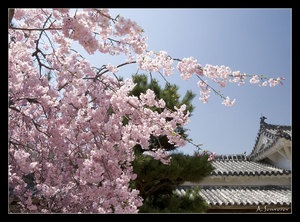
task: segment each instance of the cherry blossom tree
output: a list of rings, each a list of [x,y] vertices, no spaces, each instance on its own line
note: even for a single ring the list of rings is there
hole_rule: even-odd
[[[135,64],[139,69],[148,72],[156,72],[165,77],[173,75],[176,68],[182,79],[187,80],[193,75],[197,75],[201,102],[207,103],[212,90],[221,97],[225,106],[232,106],[236,100],[225,97],[209,85],[209,80],[217,83],[224,88],[228,81],[243,85],[249,76],[250,83],[272,87],[283,82],[281,78],[267,78],[261,75],[249,75],[225,66],[209,65],[201,66],[194,57],[176,59],[164,51],[154,52],[147,49],[146,38],[143,34],[143,30],[137,23],[119,15],[115,18],[111,17],[108,9],[84,9],[80,10],[58,9],[9,9],[8,24],[9,39],[8,92],[9,122],[8,120],[9,200],[11,205],[16,204],[18,212],[67,213],[136,213],[143,202],[138,190],[129,188],[130,181],[136,178],[131,163],[134,159],[133,147],[138,144],[147,151],[150,136],[166,135],[170,143],[176,146],[184,146],[186,142],[192,142],[181,137],[175,130],[178,126],[185,126],[189,121],[189,114],[184,104],[173,111],[166,109],[160,113],[152,107],[165,108],[165,101],[157,99],[153,91],[149,89],[138,97],[129,94],[135,85],[131,79],[119,80],[115,74],[125,65]],[[100,67],[94,67],[70,45],[75,40],[91,55],[98,52],[117,56],[123,54],[127,59],[120,65],[104,64]],[[144,153],[167,164],[171,160],[162,146]],[[214,153],[208,159],[213,159]]]

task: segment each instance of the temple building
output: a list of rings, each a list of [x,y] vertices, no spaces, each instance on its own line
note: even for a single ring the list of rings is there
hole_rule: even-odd
[[[186,190],[195,186],[200,187],[199,195],[211,206],[206,213],[241,213],[245,212],[262,213],[291,213],[291,198],[292,200],[291,181],[292,170],[291,163],[291,139],[292,135],[291,126],[277,125],[269,124],[265,122],[266,117],[261,117],[260,122],[260,126],[253,150],[249,155],[244,154],[238,155],[222,155],[216,156],[212,163],[215,169],[211,173],[211,174],[198,183],[186,182],[175,191],[179,194],[183,194]]]

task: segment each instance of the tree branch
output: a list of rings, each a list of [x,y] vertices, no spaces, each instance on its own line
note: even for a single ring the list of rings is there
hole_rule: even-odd
[[[98,9],[94,9],[96,12],[105,17],[111,20],[113,21],[111,22],[115,23],[117,20],[117,18],[113,18],[109,16],[108,16],[101,12],[102,11]]]
[[[212,87],[208,84],[198,75],[195,76],[201,81],[209,88],[213,90],[215,94],[220,96],[221,98],[226,99],[226,98]]]
[[[44,132],[39,129],[40,125],[34,121],[34,120],[29,117],[34,125],[37,131],[39,131],[39,132],[44,134],[45,135],[49,138],[50,138],[50,135],[48,133]]]
[[[45,28],[22,28],[14,27],[10,25],[9,24],[9,28],[15,30],[31,31],[39,31],[54,30],[62,30],[62,28],[49,28],[51,27]]]
[[[171,185],[171,182],[167,179],[168,180],[163,179],[159,181],[161,182],[155,186],[152,186],[148,191],[144,192],[144,199],[145,199],[149,196],[151,196],[154,192],[158,190],[162,187],[169,184]]]

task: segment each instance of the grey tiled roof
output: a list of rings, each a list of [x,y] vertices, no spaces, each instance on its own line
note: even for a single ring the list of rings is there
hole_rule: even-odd
[[[203,187],[200,189],[199,194],[206,202],[212,206],[225,206],[242,205],[246,206],[253,205],[291,205],[291,189],[289,188],[278,186],[259,186],[251,187],[243,186],[239,187],[229,186],[211,186],[209,187]],[[174,192],[180,195],[184,195],[186,193],[186,189],[183,188],[179,188]]]
[[[272,186],[258,187],[227,187],[221,186],[223,187],[212,187],[204,188],[200,191],[200,195],[205,199],[205,201],[211,205],[291,205],[291,190],[288,188]]]
[[[292,171],[279,168],[276,167],[268,164],[265,164],[248,160],[247,156],[243,157],[242,155],[234,155],[238,157],[234,158],[232,154],[231,156],[221,155],[223,156],[217,156],[213,162],[212,160],[212,164],[215,169],[212,171],[210,175],[237,175],[248,176],[257,175],[287,175],[291,173],[291,172]]]
[[[275,125],[265,123],[264,126],[265,127],[262,127],[261,133],[263,133],[267,136],[272,137],[272,136],[274,137],[278,136],[283,137],[287,139],[291,139],[292,134],[291,130],[291,126]]]

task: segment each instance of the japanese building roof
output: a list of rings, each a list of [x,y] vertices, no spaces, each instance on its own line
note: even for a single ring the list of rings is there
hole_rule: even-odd
[[[269,124],[264,121],[267,118],[263,116],[260,121],[260,128],[258,132],[254,147],[250,155],[250,158],[254,158],[252,157],[259,155],[256,150],[259,140],[260,136],[263,135],[267,137],[273,141],[273,143],[271,143],[266,147],[265,147],[263,151],[267,150],[270,147],[275,143],[278,138],[284,138],[290,140],[291,140],[292,135],[292,131],[291,126],[287,125],[281,125]]]
[[[219,175],[223,176],[232,175],[251,176],[258,175],[287,175],[291,173],[291,171],[289,170],[279,168],[272,165],[253,161],[249,160],[249,157],[245,155],[219,155],[221,156],[216,156],[214,160],[212,162],[213,167],[216,168],[209,174],[215,176]]]
[[[291,205],[291,199],[292,195],[291,193],[291,189],[286,187],[280,186],[205,186],[200,188],[199,194],[206,202],[212,206],[233,206],[237,205],[241,206],[258,205]],[[175,194],[176,193],[183,196],[186,192],[186,188],[182,187],[175,190]]]

